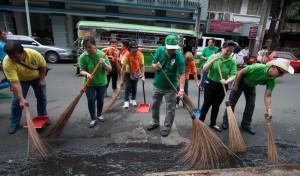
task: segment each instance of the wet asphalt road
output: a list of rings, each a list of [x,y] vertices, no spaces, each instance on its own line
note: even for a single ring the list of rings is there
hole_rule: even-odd
[[[21,128],[13,135],[8,135],[6,131],[8,127],[11,99],[0,99],[0,175],[15,174],[26,175],[133,175],[155,172],[187,170],[181,162],[179,152],[184,142],[188,141],[192,125],[191,121],[186,110],[181,107],[177,110],[171,134],[167,138],[161,137],[158,129],[150,132],[146,130],[151,118],[151,111],[147,113],[136,113],[136,107],[131,107],[125,111],[122,107],[123,103],[123,96],[116,103],[110,112],[104,114],[105,122],[99,123],[92,130],[88,127],[90,120],[85,96],[83,94],[67,125],[59,139],[44,139],[47,144],[50,158],[46,161],[38,160],[32,157],[26,160],[27,144],[27,129]],[[297,129],[300,125],[299,95],[300,86],[299,82],[300,72],[293,75],[286,75],[279,79],[272,96],[272,106],[273,118],[272,125],[274,138],[281,158],[279,164],[300,163],[300,133]],[[49,65],[53,68],[49,73],[47,77],[48,112],[54,122],[78,93],[82,85],[82,77],[74,77],[75,69],[72,63]],[[257,89],[256,108],[254,113],[252,126],[257,135],[251,135],[242,131],[248,151],[238,155],[245,163],[241,164],[235,164],[231,167],[268,165],[266,155],[267,131],[264,116],[265,109],[263,98],[265,87],[259,85]],[[245,101],[242,96],[236,107],[235,115],[240,126]],[[152,77],[146,80],[146,101],[152,104]],[[36,104],[34,95],[31,89],[27,98],[31,106],[30,110],[32,117],[36,115]],[[190,80],[189,96],[196,105],[198,92],[194,88],[194,81]],[[143,101],[141,81],[139,83],[137,97],[138,104]],[[225,144],[228,144],[228,131],[224,131],[218,134]],[[224,102],[221,106],[217,122],[220,126],[225,107]],[[165,113],[164,102],[161,108],[161,123],[162,125]],[[11,95],[8,89],[2,89],[0,93]],[[47,128],[39,133],[43,138],[47,132]],[[209,124],[209,112],[205,123]],[[203,92],[201,92],[201,105],[203,101]],[[25,115],[22,119],[21,124],[25,123]],[[111,95],[111,88],[108,88],[108,95]],[[108,102],[111,97],[107,97],[104,102]]]

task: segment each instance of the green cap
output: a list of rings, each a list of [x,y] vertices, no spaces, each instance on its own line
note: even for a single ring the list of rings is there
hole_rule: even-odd
[[[166,49],[179,49],[178,40],[177,36],[173,35],[168,35],[165,40],[165,43]]]

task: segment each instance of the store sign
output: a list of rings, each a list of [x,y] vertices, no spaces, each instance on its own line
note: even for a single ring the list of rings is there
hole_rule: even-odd
[[[251,26],[249,30],[249,33],[248,38],[251,39],[255,39],[257,35],[258,30],[258,26]]]
[[[241,33],[242,31],[243,23],[241,22],[224,21],[216,20],[211,20],[210,23],[210,31],[226,32]]]
[[[183,7],[187,7],[194,8],[200,6],[200,2],[197,0],[135,0],[137,1],[131,0],[125,0],[127,1],[139,3],[155,5],[162,6],[172,6]]]
[[[91,32],[86,30],[78,30],[77,35],[78,33],[78,37],[83,38],[89,36],[91,36]]]

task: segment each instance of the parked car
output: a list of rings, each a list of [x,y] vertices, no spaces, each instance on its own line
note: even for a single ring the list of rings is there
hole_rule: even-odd
[[[8,41],[14,41],[18,42],[25,48],[29,48],[34,49],[41,53],[47,62],[52,63],[56,63],[60,61],[61,60],[75,60],[77,59],[76,54],[76,50],[69,48],[60,47],[56,46],[52,43],[39,37],[34,37],[32,38],[28,36],[16,35],[8,35],[7,38]]]
[[[300,60],[295,57],[294,55],[289,52],[277,51],[272,51],[271,53],[270,51],[269,57],[269,61],[279,58],[289,59],[288,60],[290,61],[290,65],[293,67],[296,72],[300,72]]]

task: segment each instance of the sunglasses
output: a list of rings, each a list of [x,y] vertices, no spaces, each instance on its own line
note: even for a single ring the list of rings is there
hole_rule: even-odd
[[[286,73],[287,72],[280,69],[280,68],[276,66],[277,69],[279,74],[282,75]]]

